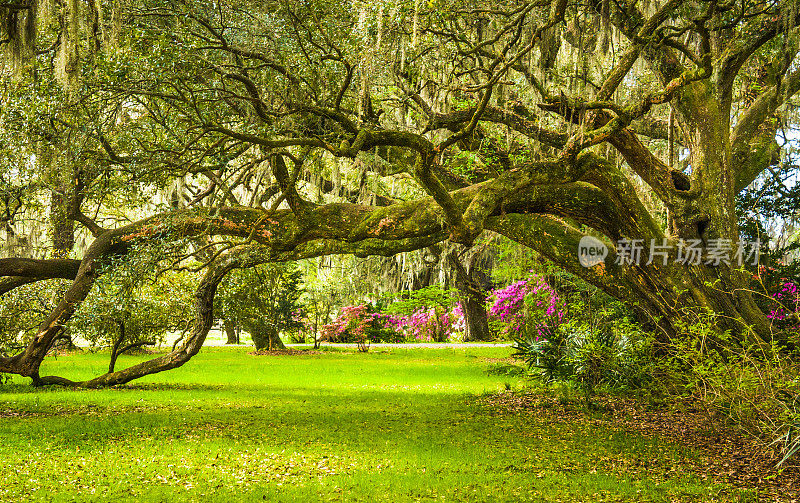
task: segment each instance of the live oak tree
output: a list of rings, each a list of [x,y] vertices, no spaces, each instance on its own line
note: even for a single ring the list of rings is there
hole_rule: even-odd
[[[68,135],[78,139],[67,215],[95,238],[79,259],[2,259],[3,289],[48,278],[73,279],[72,286],[23,352],[0,360],[0,371],[32,377],[35,384],[112,385],[182,365],[198,351],[213,320],[214,289],[231,269],[329,254],[391,255],[447,241],[469,248],[484,231],[513,239],[637,309],[665,343],[675,339],[696,311],[719,313],[721,328],[733,330],[735,343],[765,345],[773,338],[769,321],[753,300],[750,275],[735,262],[680,264],[674,260],[630,263],[618,259],[612,243],[625,239],[677,248],[681,241],[737,247],[740,232],[733,201],[756,179],[768,178],[792,135],[782,134],[796,123],[792,99],[800,88],[798,9],[795,1],[703,0],[652,2],[593,0],[379,2],[367,4],[319,0],[300,2],[130,2],[68,1],[49,14],[32,0],[2,6],[9,59],[2,138],[21,164],[34,162],[35,150]],[[176,268],[195,258],[205,271],[195,296],[195,322],[188,339],[169,354],[83,382],[39,375],[39,364],[108,261],[142,241],[157,241],[172,249]],[[603,263],[583,268],[577,257],[579,239],[589,233],[613,248]],[[173,189],[171,204],[157,207],[143,196]],[[117,206],[126,205],[139,219],[124,224]]]

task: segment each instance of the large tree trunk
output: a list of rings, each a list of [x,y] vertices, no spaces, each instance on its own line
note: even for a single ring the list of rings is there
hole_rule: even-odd
[[[489,329],[486,307],[486,298],[487,294],[476,277],[477,270],[476,265],[478,254],[472,254],[469,259],[466,268],[462,263],[456,252],[452,251],[447,255],[448,261],[455,272],[455,285],[458,290],[466,327],[465,328],[464,341],[488,341],[494,339]]]
[[[492,341],[493,337],[488,325],[488,320],[486,310],[486,304],[484,299],[473,296],[462,298],[461,303],[465,319],[465,331],[464,342],[485,341]]]
[[[665,344],[671,344],[705,313],[715,314],[721,329],[730,329],[734,339],[764,347],[770,337],[769,326],[760,322],[765,316],[754,304],[747,291],[743,290],[747,277],[727,266],[694,265],[686,266],[674,262],[678,242],[674,240],[667,241],[674,247],[665,266],[659,258],[649,265],[646,259],[637,264],[623,262],[612,245],[607,243],[610,252],[603,263],[590,267],[580,265],[578,250],[583,233],[568,226],[558,219],[543,215],[509,215],[502,218],[491,217],[487,222],[493,229],[520,243],[539,249],[543,255],[556,264],[600,288],[610,295],[625,302],[639,313],[639,318],[656,330],[656,336]],[[542,235],[559,236],[558,242],[549,242],[547,247],[540,247]]]

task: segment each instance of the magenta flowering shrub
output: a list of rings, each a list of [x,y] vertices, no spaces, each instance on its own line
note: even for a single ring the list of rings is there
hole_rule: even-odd
[[[321,339],[333,342],[360,342],[367,341],[376,342],[380,341],[389,342],[444,342],[453,334],[464,330],[465,322],[460,304],[456,303],[449,311],[439,306],[418,309],[410,315],[387,314],[373,311],[368,305],[364,304],[346,306],[342,308],[338,317],[331,323],[321,327]]]
[[[465,327],[465,322],[460,304],[456,303],[449,311],[439,306],[418,309],[410,315],[392,317],[392,326],[399,332],[405,335],[405,339],[414,342],[443,342],[456,332],[463,331]]]
[[[332,323],[321,326],[322,339],[335,342],[349,342],[364,338],[368,315],[370,315],[365,304],[345,306],[342,308],[339,315]]]
[[[767,316],[770,319],[781,328],[800,328],[800,324],[798,324],[795,315],[800,313],[800,290],[796,284],[790,281],[784,280],[779,286],[780,290],[772,294],[772,298],[779,303],[777,307],[773,308]]]
[[[502,288],[492,290],[487,298],[487,300],[492,302],[489,309],[489,314],[504,322],[509,322],[516,321],[521,315],[521,309],[524,305],[524,298],[528,291],[528,280],[521,280]]]
[[[402,342],[402,334],[395,328],[398,324],[396,317],[383,313],[375,312],[366,304],[343,306],[338,317],[331,323],[321,327],[321,339],[333,342],[376,342],[380,341],[391,342]]]
[[[518,337],[526,328],[536,330],[534,336],[536,340],[542,338],[547,339],[564,320],[564,302],[553,288],[543,277],[533,273],[529,278],[515,282],[505,287],[492,290],[487,298],[490,303],[488,315],[501,326],[500,331],[506,336],[513,338]]]

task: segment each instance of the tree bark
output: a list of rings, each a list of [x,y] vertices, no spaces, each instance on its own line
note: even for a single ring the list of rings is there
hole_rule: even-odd
[[[245,323],[244,327],[250,334],[255,346],[256,350],[267,350],[286,349],[286,347],[281,339],[277,330],[269,323]]]
[[[223,324],[224,328],[227,338],[226,344],[239,344],[239,339],[238,334],[236,329],[236,325],[233,321],[226,319],[223,320]]]
[[[447,256],[452,268],[455,272],[455,285],[458,290],[466,327],[465,326],[464,342],[477,341],[488,341],[494,339],[489,329],[486,307],[486,298],[487,294],[475,277],[476,270],[475,263],[477,255],[473,254],[470,258],[467,267],[463,265],[456,252],[452,251]]]

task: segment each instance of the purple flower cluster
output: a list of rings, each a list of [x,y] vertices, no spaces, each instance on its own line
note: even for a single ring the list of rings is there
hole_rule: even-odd
[[[780,303],[780,307],[771,310],[767,317],[776,321],[782,322],[794,314],[800,313],[800,291],[794,283],[790,281],[784,280],[779,291],[772,294],[773,298]]]
[[[527,280],[520,280],[505,287],[492,290],[486,300],[492,302],[489,310],[489,314],[500,319],[500,321],[508,321],[519,314],[520,309],[524,304],[524,298],[528,291],[528,284]]]

